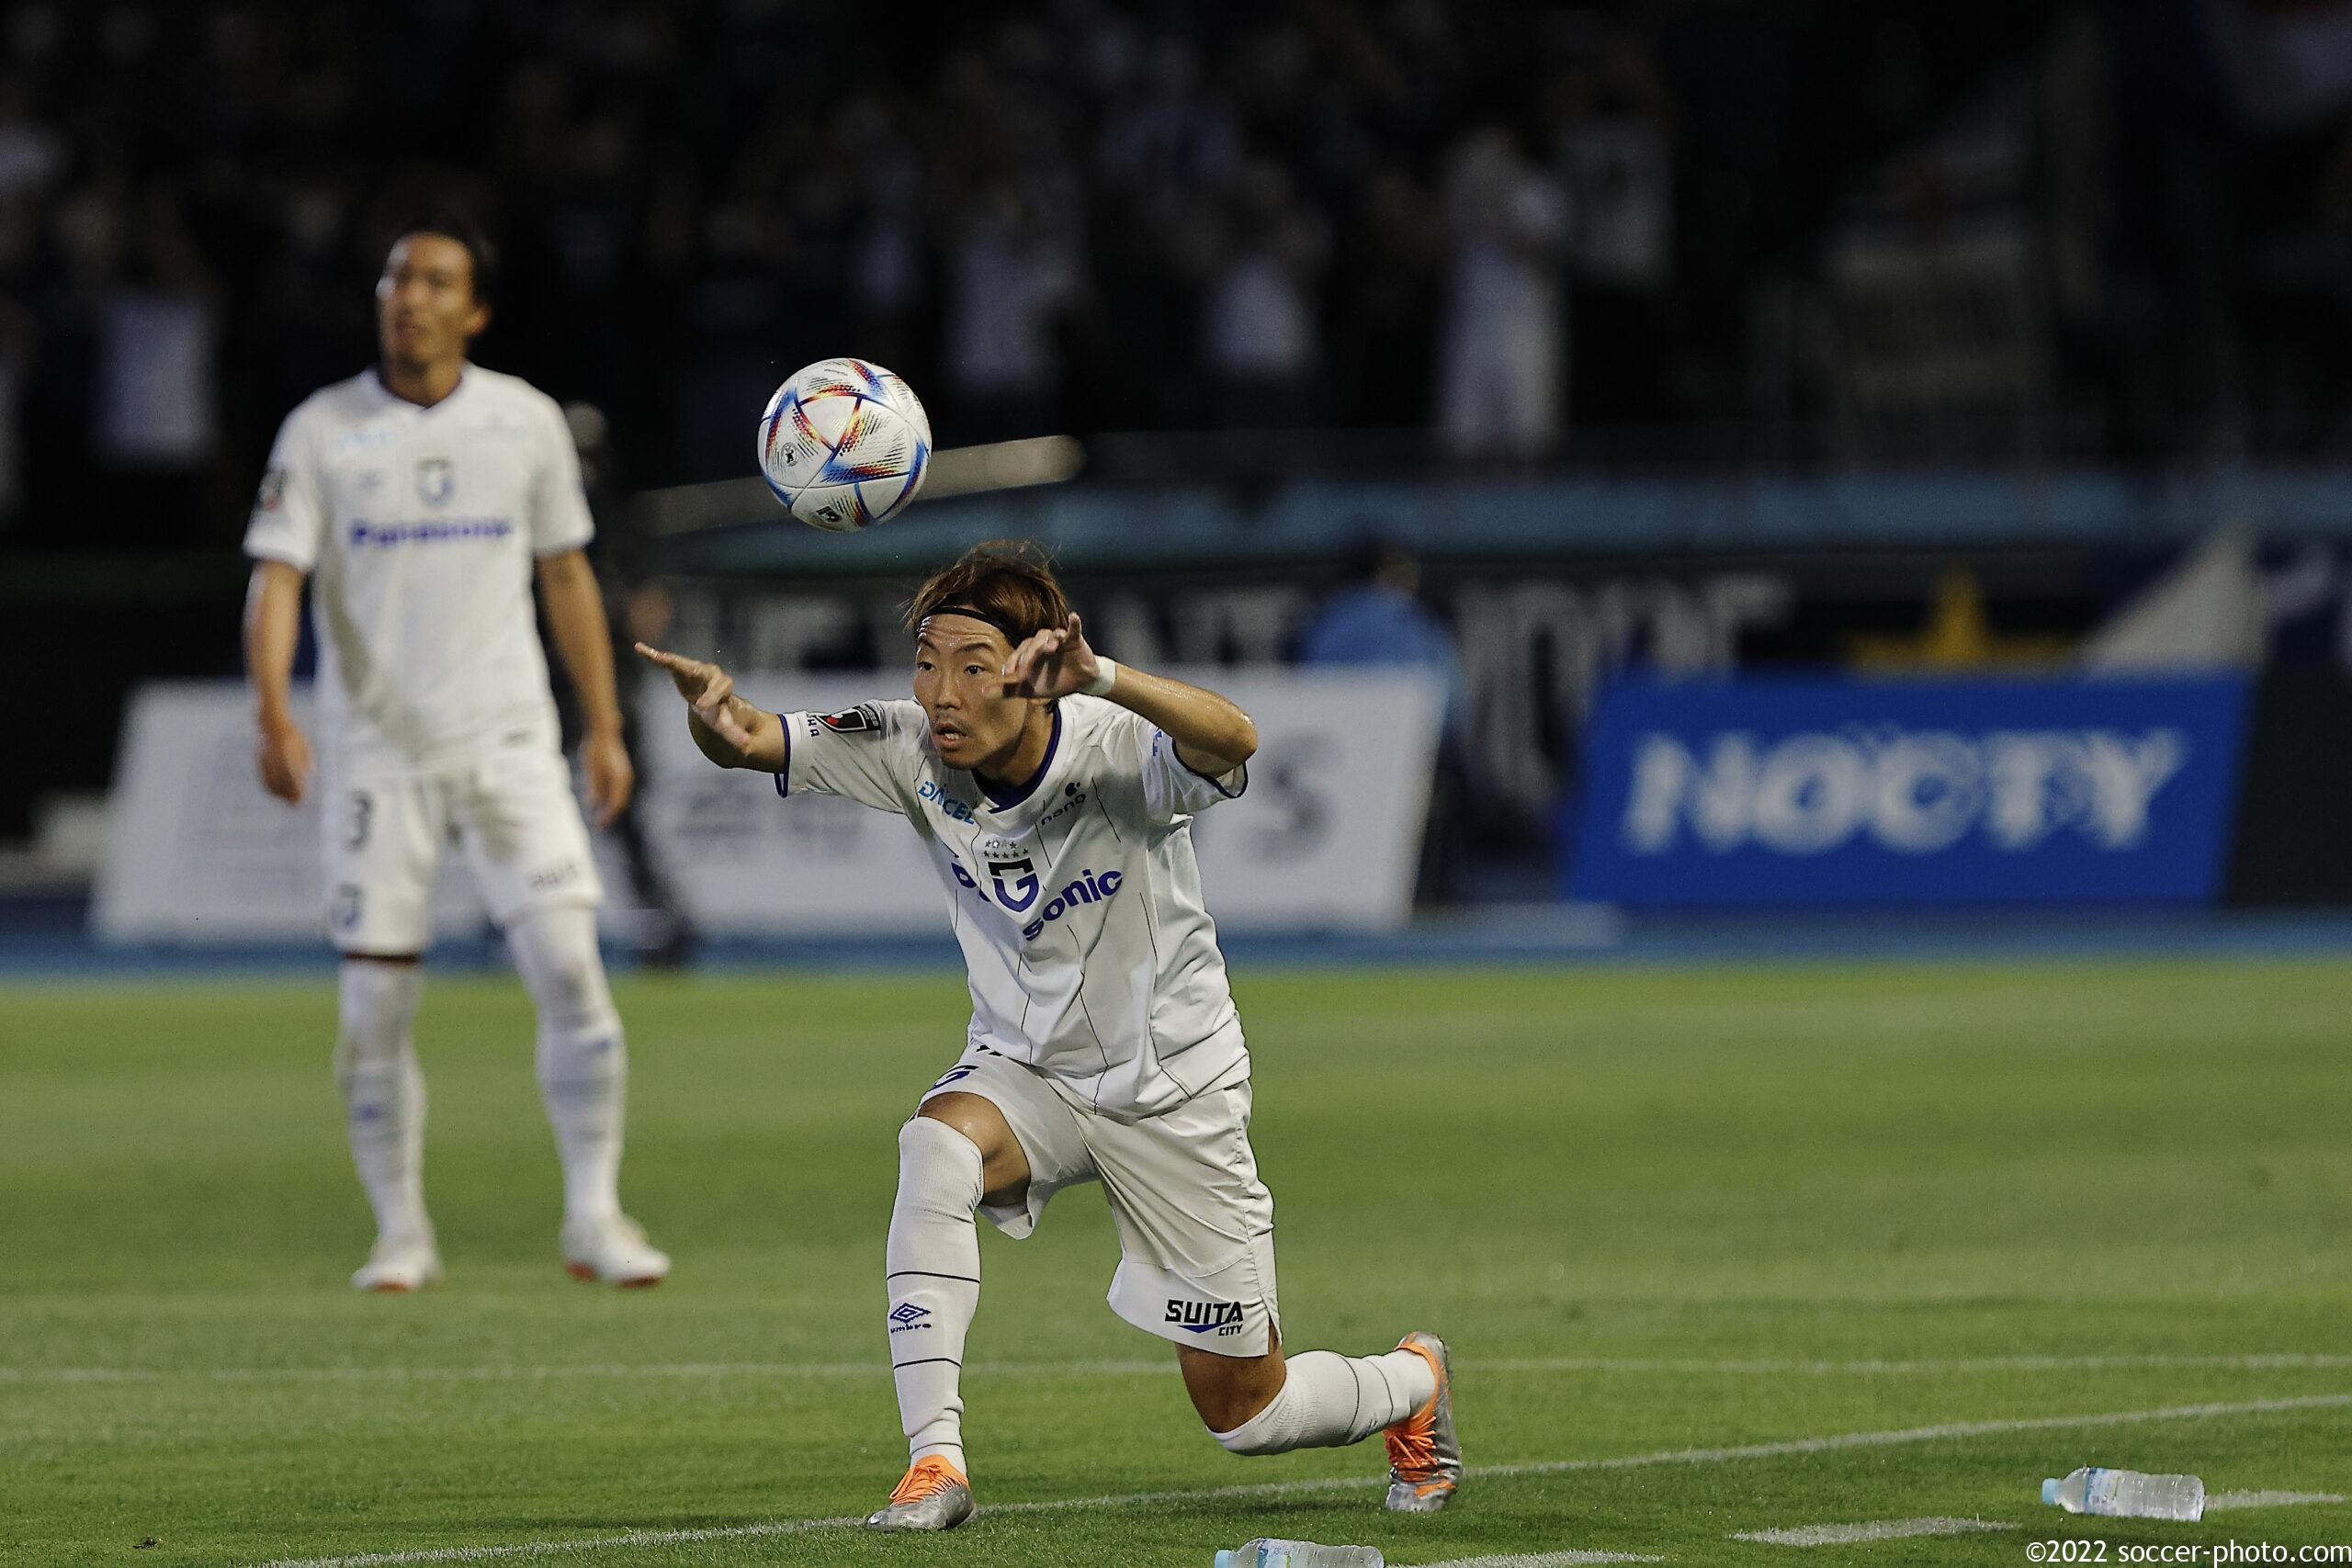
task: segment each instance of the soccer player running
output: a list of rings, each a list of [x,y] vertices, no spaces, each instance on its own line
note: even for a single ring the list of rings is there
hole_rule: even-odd
[[[342,954],[335,1063],[352,1150],[379,1231],[355,1287],[401,1292],[438,1280],[443,1271],[421,1190],[425,1095],[411,1038],[443,843],[455,837],[537,1010],[536,1070],[563,1169],[562,1259],[576,1277],[633,1286],[658,1283],[671,1264],[618,1206],[627,1050],[595,940],[601,886],[563,757],[532,604],[535,574],[559,653],[582,697],[583,764],[593,802],[608,820],[632,791],[600,592],[582,551],[593,532],[571,439],[555,401],[522,380],[469,364],[468,344],[488,323],[495,276],[491,251],[469,223],[441,217],[409,227],[391,246],[377,288],[379,366],[306,399],[282,424],[244,541],[256,563],[249,592],[245,649],[258,706],[260,778],[272,795],[300,805],[313,788],[313,750],[288,707],[305,578],[318,638],[319,789],[332,935]]]
[[[1272,1201],[1249,1145],[1250,1060],[1197,874],[1189,815],[1242,793],[1258,737],[1249,716],[1221,695],[1098,657],[1048,569],[1026,546],[979,546],[922,586],[910,607],[915,700],[867,703],[834,715],[764,712],[739,695],[718,666],[642,647],[688,702],[692,738],[714,763],[773,773],[779,794],[832,794],[907,817],[933,863],[967,964],[974,1012],[963,1056],[933,1085],[899,1134],[899,1179],[887,1243],[888,1342],[911,1467],[869,1525],[885,1529],[950,1529],[974,1512],[961,1427],[960,1368],[980,1288],[975,1210],[1015,1239],[1029,1235],[1056,1191],[1084,1180],[1102,1182],[1122,1245],[1108,1303],[1134,1326],[1172,1341],[1193,1404],[1219,1444],[1242,1455],[1351,1444],[1385,1428],[1390,1462],[1389,1508],[1427,1513],[1446,1506],[1461,1481],[1446,1347],[1432,1334],[1409,1333],[1391,1353],[1353,1359],[1317,1349],[1284,1359],[1275,1281]]]

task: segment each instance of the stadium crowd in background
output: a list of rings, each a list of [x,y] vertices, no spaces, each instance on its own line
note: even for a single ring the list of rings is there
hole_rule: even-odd
[[[926,389],[948,444],[1041,431],[1437,426],[1465,462],[1538,457],[1592,426],[1834,430],[1849,454],[1945,456],[1968,420],[2120,455],[2246,443],[2341,450],[2348,423],[2339,365],[2352,324],[2352,169],[2344,5],[1893,5],[1871,8],[1663,0],[1613,6],[1122,4],[1095,0],[953,18],[740,0],[675,6],[465,0],[407,8],[236,0],[183,7],[26,0],[0,28],[0,511],[21,537],[141,542],[232,536],[275,410],[365,358],[368,327],[348,287],[380,253],[381,224],[426,197],[463,199],[504,235],[514,288],[483,356],[607,412],[629,483],[735,475],[745,468],[747,422],[782,370],[854,344]]]

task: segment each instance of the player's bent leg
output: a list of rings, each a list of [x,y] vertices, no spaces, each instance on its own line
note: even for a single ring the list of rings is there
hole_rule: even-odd
[[[1205,1427],[1220,1439],[1245,1427],[1252,1419],[1279,1400],[1286,1381],[1286,1363],[1280,1348],[1277,1332],[1270,1327],[1270,1346],[1264,1354],[1253,1357],[1229,1357],[1184,1346],[1177,1347],[1180,1368],[1187,1393]]]
[[[895,1385],[911,1464],[888,1502],[865,1521],[876,1529],[950,1529],[970,1517],[974,1508],[962,1440],[960,1376],[966,1340],[979,1296],[979,1258],[974,1211],[984,1201],[1017,1204],[1029,1179],[1025,1156],[997,1106],[978,1095],[934,1096],[899,1131],[900,1168],[886,1252],[889,1307],[886,1321]]]
[[[560,1240],[566,1267],[575,1277],[627,1286],[657,1285],[669,1272],[670,1261],[620,1210],[616,1182],[622,1152],[627,1066],[627,1044],[596,943],[594,909],[582,904],[551,904],[526,908],[505,930],[511,952],[537,1012],[536,1066],[543,1100],[556,1139],[563,1172],[565,1217]]]
[[[437,1281],[443,1273],[422,1195],[422,1139],[426,1108],[425,1092],[413,1048],[413,1023],[422,988],[423,968],[415,954],[345,954],[339,976],[335,1071],[346,1110],[347,1134],[354,1160],[376,1218],[378,1235],[368,1260],[352,1278],[356,1288],[398,1293]]]
[[[1410,1351],[1353,1359],[1317,1349],[1285,1358],[1276,1343],[1264,1357],[1226,1357],[1189,1347],[1178,1348],[1188,1393],[1213,1437],[1229,1451],[1248,1455],[1281,1453],[1303,1448],[1348,1446],[1410,1417],[1433,1401],[1437,1379],[1430,1363]]]

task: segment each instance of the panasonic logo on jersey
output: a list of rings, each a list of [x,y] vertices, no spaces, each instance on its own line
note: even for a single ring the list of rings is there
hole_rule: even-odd
[[[511,519],[496,515],[478,515],[415,522],[371,523],[364,519],[355,520],[348,528],[351,547],[387,547],[408,544],[425,544],[488,538],[498,539],[509,536],[514,529]]]
[[[1114,870],[1097,874],[1090,869],[1064,887],[1044,906],[1036,918],[1022,928],[1024,940],[1035,940],[1046,927],[1081,904],[1091,904],[1106,900],[1114,895],[1124,881],[1125,873]]]

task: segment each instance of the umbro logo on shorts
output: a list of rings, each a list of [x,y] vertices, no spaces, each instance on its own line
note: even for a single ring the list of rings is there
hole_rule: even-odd
[[[922,1320],[931,1315],[930,1309],[908,1302],[897,1307],[888,1315],[891,1325],[888,1332],[892,1334],[917,1328],[926,1329],[932,1325]]]
[[[1214,1330],[1221,1336],[1238,1334],[1244,1325],[1244,1307],[1235,1303],[1195,1302],[1172,1299],[1167,1302],[1164,1322],[1182,1328],[1189,1333],[1199,1335]]]

